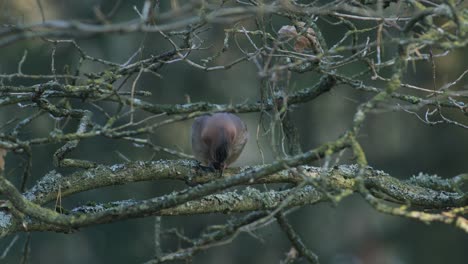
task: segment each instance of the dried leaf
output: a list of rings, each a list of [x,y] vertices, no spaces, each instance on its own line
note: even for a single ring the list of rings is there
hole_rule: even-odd
[[[278,32],[279,40],[295,39],[294,46],[294,50],[297,52],[312,51],[315,53],[320,53],[320,45],[316,37],[315,31],[310,27],[304,30],[305,23],[300,22],[293,26],[288,25],[281,27]],[[296,27],[301,31],[298,33]],[[302,33],[302,35],[298,34]]]
[[[284,26],[279,29],[278,34],[280,40],[292,39],[296,37],[297,36],[297,32],[294,26]]]
[[[292,247],[291,247],[290,251],[287,254],[287,258],[293,260],[298,258],[299,257],[299,253],[296,248]]]

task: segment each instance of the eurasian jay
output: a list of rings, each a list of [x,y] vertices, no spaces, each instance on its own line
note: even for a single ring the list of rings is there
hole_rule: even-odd
[[[246,125],[240,118],[233,114],[229,113],[214,113],[216,114],[207,115],[196,118],[192,126],[191,132],[192,150],[195,157],[203,166],[207,166],[222,171],[235,161],[241,153],[248,139],[248,134]]]

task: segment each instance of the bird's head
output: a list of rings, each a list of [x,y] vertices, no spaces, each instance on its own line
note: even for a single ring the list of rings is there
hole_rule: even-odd
[[[235,134],[235,129],[236,128],[224,125],[220,125],[209,130],[205,135],[204,140],[209,149],[210,161],[210,165],[217,170],[224,170],[227,166],[226,161],[230,155]]]

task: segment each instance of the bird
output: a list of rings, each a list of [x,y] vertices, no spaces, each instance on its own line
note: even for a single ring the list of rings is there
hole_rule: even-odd
[[[192,151],[196,159],[200,162],[202,166],[209,167],[222,172],[225,169],[231,164],[237,160],[244,148],[247,142],[249,137],[246,124],[236,115],[229,113],[222,112],[201,116],[195,119],[192,125],[191,132]]]

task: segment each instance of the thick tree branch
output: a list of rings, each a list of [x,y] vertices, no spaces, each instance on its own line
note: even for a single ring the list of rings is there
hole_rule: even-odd
[[[24,194],[25,200],[39,204],[45,204],[55,199],[60,189],[63,198],[71,194],[106,186],[141,181],[169,179],[185,181],[190,184],[205,184],[176,193],[144,201],[124,201],[105,204],[82,206],[71,210],[69,217],[75,219],[89,215],[94,215],[93,221],[78,223],[75,227],[112,221],[149,215],[184,215],[189,214],[238,212],[273,209],[292,194],[294,198],[288,203],[288,207],[315,203],[329,200],[330,196],[323,193],[310,186],[305,186],[291,193],[291,190],[261,192],[253,188],[248,188],[240,192],[227,192],[211,195],[201,199],[189,198],[184,202],[180,202],[178,206],[165,206],[163,200],[167,198],[178,200],[177,196],[185,194],[193,189],[206,190],[204,186],[237,184],[242,183],[239,179],[244,175],[254,175],[251,181],[244,182],[248,184],[269,183],[298,183],[305,180],[320,181],[329,191],[340,197],[359,190],[357,181],[355,177],[359,171],[358,166],[341,166],[325,171],[319,168],[305,166],[298,168],[301,174],[293,173],[296,169],[285,170],[272,173],[265,178],[261,178],[254,174],[271,170],[271,165],[250,168],[236,169],[228,169],[223,175],[224,179],[219,179],[219,174],[200,171],[197,164],[191,161],[176,161],[138,162],[130,164],[115,165],[108,167],[101,166],[81,172],[77,172],[66,177],[54,172],[48,174],[30,190]],[[441,209],[449,207],[462,207],[468,204],[468,195],[446,190],[439,191],[408,182],[400,181],[380,171],[367,168],[363,175],[366,186],[370,191],[394,202],[432,209]],[[25,229],[20,222],[16,222],[10,213],[3,211],[0,223],[3,235]],[[32,220],[26,222],[27,230],[45,230],[68,231],[73,224],[69,227],[65,226],[50,225]],[[464,183],[457,178],[438,181],[456,189]],[[115,216],[115,212],[120,212],[125,217],[114,217],[108,218],[104,216]],[[5,184],[1,187],[5,191]],[[428,179],[434,178],[428,175]],[[418,182],[424,182],[421,178]],[[101,218],[95,216],[100,214]],[[27,206],[32,206],[29,202]]]

